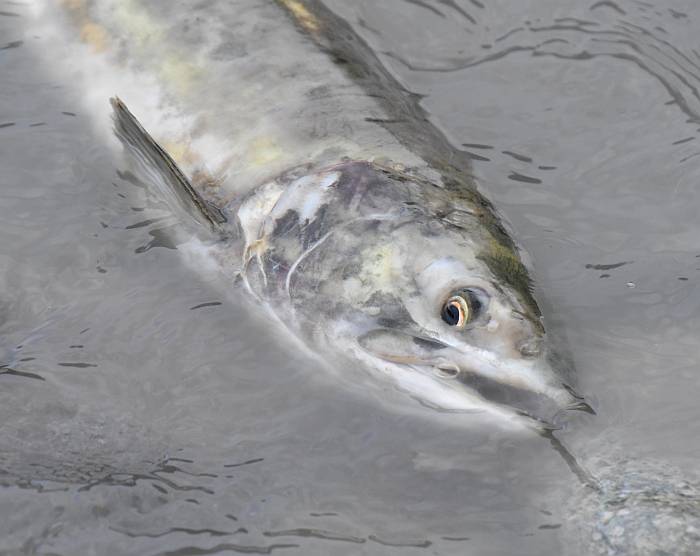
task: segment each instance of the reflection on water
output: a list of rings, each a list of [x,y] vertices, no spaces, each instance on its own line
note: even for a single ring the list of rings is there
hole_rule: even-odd
[[[697,380],[700,250],[698,244],[697,144],[700,62],[696,40],[698,9],[692,2],[670,2],[661,7],[638,1],[530,2],[459,0],[404,0],[348,2],[328,1],[375,50],[408,89],[424,96],[422,103],[455,146],[469,153],[482,188],[506,216],[532,258],[538,290],[551,326],[568,338],[581,389],[598,413],[582,416],[554,439],[510,435],[508,431],[451,427],[448,419],[397,415],[340,390],[289,344],[273,335],[263,317],[230,296],[217,277],[188,270],[180,258],[173,222],[143,184],[121,169],[113,153],[97,139],[81,109],[81,93],[50,77],[31,52],[39,37],[20,31],[28,8],[19,2],[0,2],[0,168],[2,235],[0,260],[0,551],[22,554],[213,554],[217,553],[364,554],[560,554],[570,511],[563,502],[580,483],[609,485],[611,471],[595,463],[600,456],[654,459],[689,474],[698,458]]]

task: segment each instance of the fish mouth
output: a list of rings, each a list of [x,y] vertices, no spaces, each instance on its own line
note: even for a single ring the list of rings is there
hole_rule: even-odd
[[[488,402],[511,408],[516,412],[534,419],[540,422],[552,425],[559,421],[560,416],[570,411],[582,411],[594,414],[593,410],[569,385],[561,384],[568,393],[569,397],[563,407],[559,398],[554,398],[544,393],[500,382],[484,376],[473,370],[467,369],[460,369],[458,374],[454,374],[447,378],[453,378]],[[438,369],[436,373],[441,373],[443,369]]]
[[[570,411],[595,412],[562,378],[562,374],[553,369],[543,356],[537,359],[500,359],[494,354],[481,349],[467,353],[433,338],[389,329],[374,329],[358,338],[358,342],[365,351],[379,359],[432,377],[454,390],[464,389],[488,403],[501,406],[549,425],[559,422],[562,416]]]

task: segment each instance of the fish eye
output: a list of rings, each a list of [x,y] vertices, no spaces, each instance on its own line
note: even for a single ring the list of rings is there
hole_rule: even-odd
[[[466,288],[453,293],[445,302],[441,310],[441,317],[444,322],[451,326],[461,329],[478,317],[487,299],[486,293],[480,291],[481,296],[473,289]]]
[[[468,299],[461,295],[455,295],[446,300],[442,308],[441,314],[442,320],[449,325],[461,329],[469,322],[471,315]]]

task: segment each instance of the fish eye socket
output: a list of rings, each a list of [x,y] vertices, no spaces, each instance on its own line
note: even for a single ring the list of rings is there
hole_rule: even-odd
[[[480,289],[468,288],[464,288],[453,293],[444,303],[441,310],[441,318],[448,325],[461,329],[474,320],[479,316],[488,300],[488,295]]]

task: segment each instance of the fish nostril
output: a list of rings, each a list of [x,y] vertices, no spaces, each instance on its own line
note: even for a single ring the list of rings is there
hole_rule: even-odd
[[[543,343],[541,339],[536,338],[532,338],[522,342],[519,346],[518,349],[521,354],[526,357],[534,357],[540,354],[542,350]]]
[[[459,375],[460,369],[456,364],[449,362],[444,362],[437,364],[434,368],[437,375],[442,378],[455,378]]]

